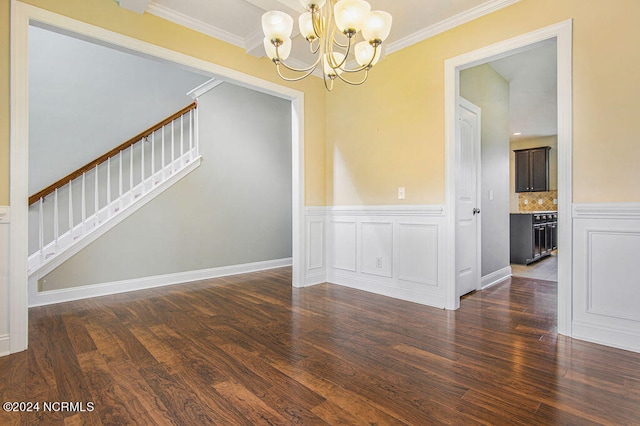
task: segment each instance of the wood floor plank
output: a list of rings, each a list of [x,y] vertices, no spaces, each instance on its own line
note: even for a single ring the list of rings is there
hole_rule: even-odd
[[[129,424],[156,425],[345,424],[412,425],[435,424],[518,424],[535,425],[570,424],[640,424],[640,354],[602,346],[556,335],[557,288],[554,282],[515,278],[465,297],[458,311],[446,311],[329,284],[292,289],[290,267],[30,309],[29,350],[0,359],[0,395],[4,400],[94,402],[93,412],[56,411],[24,413],[0,413],[0,424],[31,425]]]

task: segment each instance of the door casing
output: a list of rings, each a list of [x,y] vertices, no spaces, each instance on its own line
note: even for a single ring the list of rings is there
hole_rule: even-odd
[[[446,309],[458,309],[460,302],[455,283],[455,171],[456,111],[459,94],[460,71],[469,68],[511,55],[530,45],[544,40],[555,39],[557,46],[558,166],[558,245],[560,249],[558,256],[558,333],[571,336],[572,304],[572,213],[571,205],[572,191],[572,20],[570,19],[451,58],[445,61],[445,167],[446,171],[445,206],[447,240],[445,277],[446,293]]]

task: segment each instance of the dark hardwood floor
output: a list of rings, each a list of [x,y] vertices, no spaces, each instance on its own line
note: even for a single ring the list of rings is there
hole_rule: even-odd
[[[459,311],[445,311],[328,284],[302,289],[292,289],[289,268],[275,270],[30,309],[30,349],[0,359],[0,393],[2,401],[40,402],[40,411],[22,413],[0,412],[0,425],[107,424],[249,425],[258,424],[534,424],[640,424],[640,355],[556,335],[556,283],[517,278],[465,298]],[[74,407],[54,406],[44,411],[43,402],[76,402]]]

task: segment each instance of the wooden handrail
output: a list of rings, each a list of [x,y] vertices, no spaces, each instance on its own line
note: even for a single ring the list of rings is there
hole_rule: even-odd
[[[144,138],[147,137],[167,124],[178,118],[189,111],[197,108],[197,101],[194,102],[142,132],[97,158],[81,167],[75,171],[29,197],[29,206],[36,202],[41,198],[45,197],[85,173],[93,169],[93,168]]]

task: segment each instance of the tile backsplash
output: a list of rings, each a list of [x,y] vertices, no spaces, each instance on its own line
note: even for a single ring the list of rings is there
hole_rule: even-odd
[[[519,211],[553,211],[557,210],[557,190],[552,190],[554,191],[542,192],[518,193],[518,205]]]

